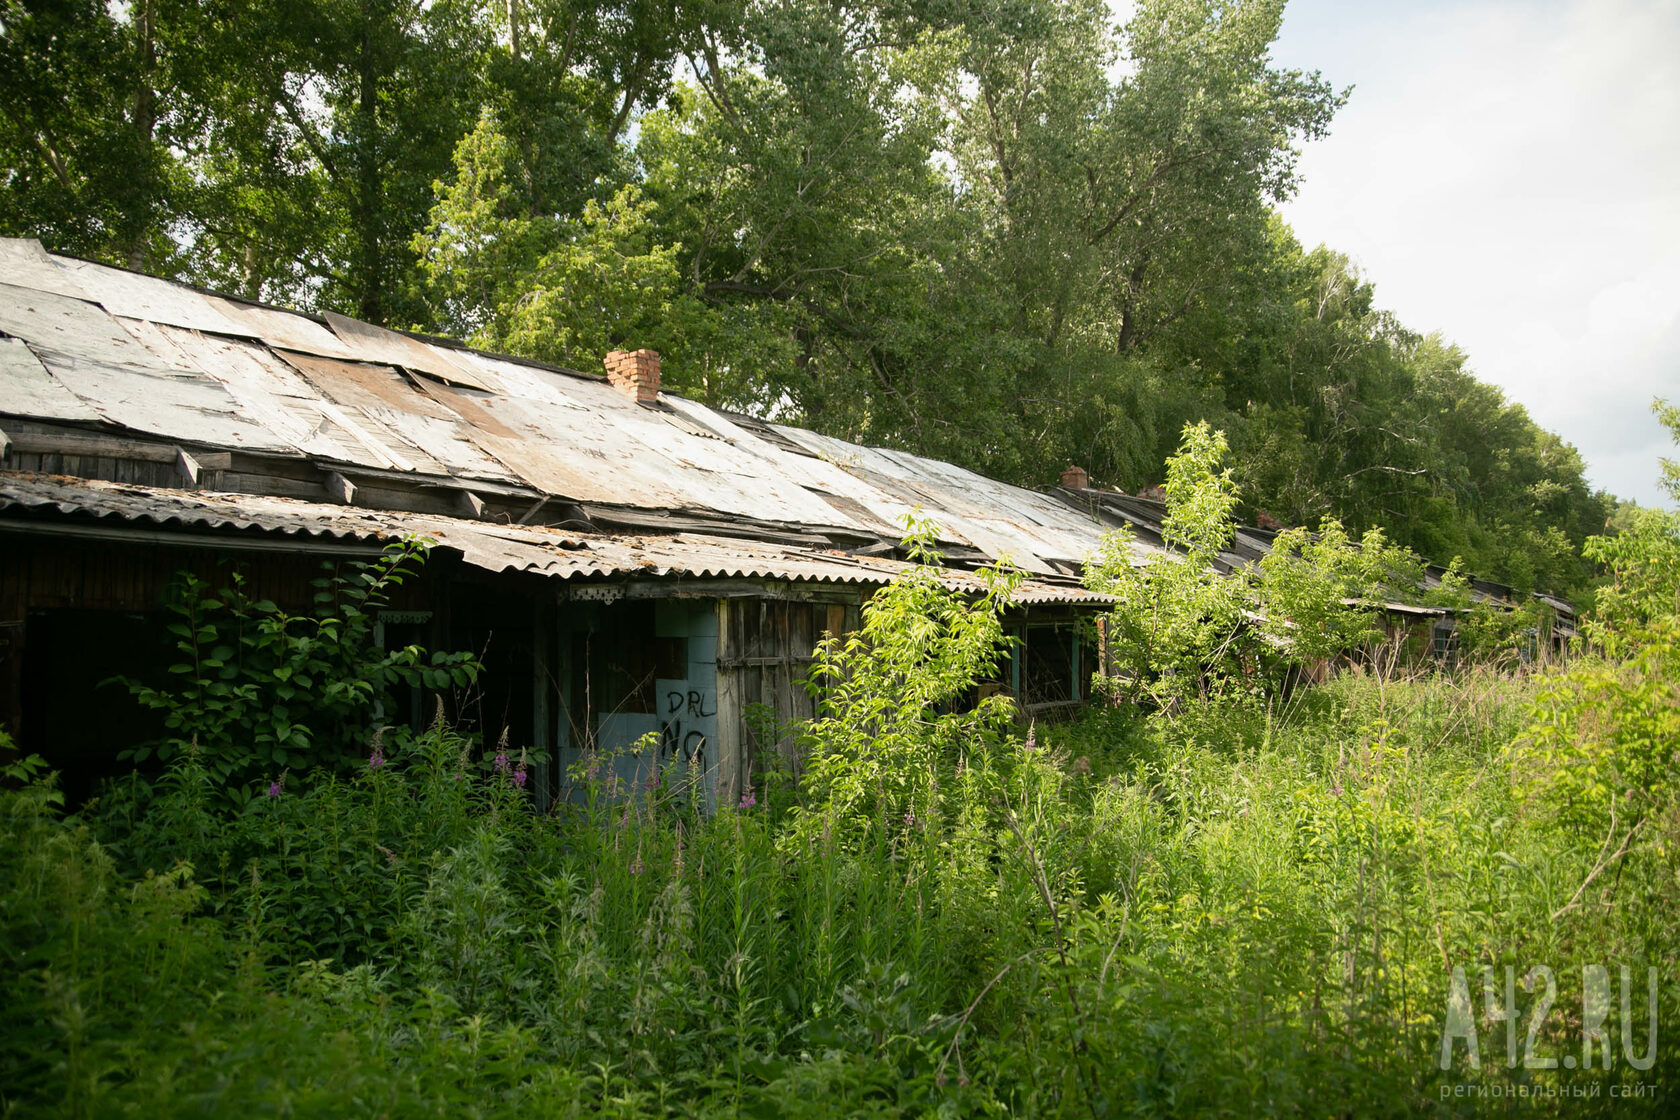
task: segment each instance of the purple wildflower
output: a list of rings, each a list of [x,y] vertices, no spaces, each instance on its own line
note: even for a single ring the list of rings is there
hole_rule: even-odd
[[[739,801],[738,810],[744,810],[752,808],[756,805],[756,800],[753,789],[749,784]]]
[[[368,761],[369,770],[377,770],[385,764],[386,760],[382,752],[382,748],[376,744]]]
[[[525,785],[527,780],[527,771],[524,765],[521,765],[513,771],[511,776],[515,786],[522,789]]]
[[[510,762],[508,755],[505,751],[499,751],[494,758],[494,770],[498,773],[505,773],[509,770]]]
[[[283,791],[287,773],[283,771],[276,780],[271,781],[266,795],[270,798],[278,798]]]

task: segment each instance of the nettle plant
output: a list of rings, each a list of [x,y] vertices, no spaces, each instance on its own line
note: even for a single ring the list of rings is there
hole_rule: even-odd
[[[165,762],[192,750],[210,777],[229,787],[320,766],[344,769],[357,761],[393,711],[393,693],[402,685],[438,691],[472,684],[482,667],[470,652],[429,652],[416,645],[383,650],[376,640],[377,613],[397,586],[416,573],[428,550],[424,541],[407,540],[389,545],[377,559],[338,565],[324,562],[309,614],[291,614],[267,599],[253,599],[238,571],[219,590],[190,572],[177,575],[165,603],[175,619],[169,627],[181,659],[168,668],[173,684],[161,688],[123,679],[140,704],[163,713],[168,736],[123,753],[138,763],[155,755]]]

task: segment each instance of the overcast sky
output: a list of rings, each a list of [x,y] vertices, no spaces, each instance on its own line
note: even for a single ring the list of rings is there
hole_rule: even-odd
[[[1279,65],[1321,70],[1337,87],[1356,86],[1327,139],[1305,148],[1302,190],[1283,212],[1307,248],[1323,243],[1348,254],[1375,283],[1377,300],[1414,331],[1437,331],[1466,350],[1472,369],[1582,451],[1591,483],[1624,497],[1658,505],[1658,456],[1676,453],[1648,409],[1653,395],[1680,399],[1680,3],[1675,0],[1392,0],[1291,0],[1273,57]]]

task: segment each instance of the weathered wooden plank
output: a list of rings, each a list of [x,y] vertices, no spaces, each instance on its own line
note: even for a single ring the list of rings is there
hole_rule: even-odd
[[[32,432],[20,432],[12,440],[18,450],[74,455],[103,456],[118,459],[174,463],[178,450],[175,444],[124,439],[120,437]]]
[[[15,451],[114,460],[179,465],[180,457],[188,453],[173,443],[126,439],[121,437],[32,430],[17,432],[11,439]],[[199,469],[225,469],[231,465],[231,454],[216,452],[193,452],[192,456]]]
[[[340,472],[331,472],[324,483],[327,494],[334,500],[345,505],[355,505],[356,486]]]
[[[718,619],[716,727],[719,805],[732,807],[738,803],[743,786],[741,670],[723,665],[739,651],[739,621],[744,605],[740,600],[721,600],[717,603]]]
[[[222,472],[218,488],[233,492],[286,497],[318,502],[323,501],[327,497],[322,483],[304,481],[277,475],[230,471]]]

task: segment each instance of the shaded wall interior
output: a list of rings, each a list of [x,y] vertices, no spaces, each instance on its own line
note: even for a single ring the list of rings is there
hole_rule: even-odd
[[[578,601],[563,603],[556,624],[562,672],[555,674],[559,703],[555,732],[560,770],[555,785],[558,796],[575,800],[586,796],[591,783],[602,783],[613,793],[645,791],[659,785],[691,799],[707,812],[716,808],[718,791],[717,601],[701,597],[604,602]]]
[[[178,572],[190,572],[214,588],[228,586],[239,572],[246,593],[300,614],[310,609],[315,591],[312,582],[324,574],[321,558],[286,552],[245,552],[209,544],[188,546],[0,532],[0,722],[23,754],[38,754],[57,772],[68,802],[75,806],[96,793],[102,780],[128,774],[135,766],[119,756],[125,750],[164,736],[163,715],[143,707],[117,677],[158,688],[175,682],[168,669],[183,659],[168,626],[179,619],[165,607],[169,589]],[[396,589],[391,608],[399,618],[429,618],[431,612],[413,609],[430,598],[445,562]],[[432,628],[394,620],[389,634],[426,643]],[[403,721],[422,710],[417,697],[406,697],[394,721]],[[142,771],[156,771],[154,759],[141,765]]]

